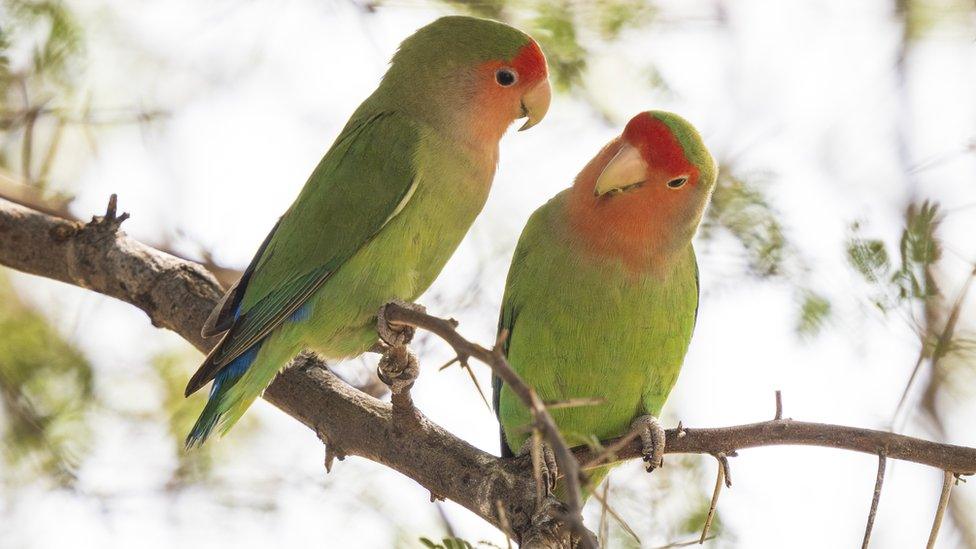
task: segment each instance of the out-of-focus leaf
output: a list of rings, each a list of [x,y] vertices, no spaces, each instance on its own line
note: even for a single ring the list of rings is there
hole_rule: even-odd
[[[925,201],[919,206],[913,203],[906,213],[906,224],[901,237],[899,248],[901,259],[901,267],[891,280],[898,286],[899,296],[904,299],[925,299],[932,296],[938,295],[939,291],[932,277],[927,276],[927,270],[942,257],[941,244],[936,234],[941,220],[938,210],[938,205]]]
[[[178,461],[178,466],[171,480],[171,485],[192,483],[207,479],[214,463],[213,449],[214,445],[205,445],[188,452],[183,449],[184,438],[191,428],[207,399],[206,391],[200,391],[185,399],[183,394],[189,370],[188,363],[191,360],[188,353],[176,351],[157,355],[151,363],[162,393],[162,419],[166,424],[173,448]]]
[[[830,302],[826,297],[812,289],[804,282],[808,269],[800,252],[788,242],[778,212],[773,208],[761,186],[754,182],[754,177],[742,177],[730,166],[721,166],[712,199],[701,227],[701,237],[706,240],[713,238],[720,231],[725,231],[740,244],[749,274],[762,279],[776,278],[791,284],[796,300],[800,305],[796,325],[798,335],[808,337],[816,335],[831,314]]]
[[[905,36],[912,41],[921,39],[934,32],[941,29],[955,28],[970,37],[973,30],[973,3],[969,0],[902,0],[897,4],[899,13],[905,22]]]
[[[598,31],[605,40],[612,40],[618,37],[622,31],[629,27],[633,27],[647,22],[652,19],[656,11],[655,6],[646,0],[617,0],[615,1],[595,2],[591,4],[598,10],[596,18]]]
[[[800,314],[797,331],[802,336],[810,337],[817,335],[823,327],[831,312],[831,304],[824,296],[808,291],[804,293],[800,310]]]
[[[598,37],[605,41],[614,41],[625,29],[641,27],[651,21],[656,11],[651,3],[643,0],[606,0],[595,2],[580,2],[568,0],[529,0],[525,1],[493,0],[473,2],[462,0],[442,0],[449,7],[468,14],[500,20],[514,25],[524,30],[537,39],[546,54],[552,79],[556,88],[562,91],[570,91],[582,84],[582,74],[586,68],[590,52],[582,39],[584,35]]]
[[[880,310],[885,313],[899,306],[909,306],[941,294],[928,270],[942,258],[942,247],[938,234],[941,215],[937,204],[926,201],[920,204],[912,204],[905,213],[905,224],[899,241],[898,254],[899,264],[893,272],[889,252],[882,240],[862,238],[859,234],[860,226],[856,223],[852,225],[852,237],[848,240],[847,253],[849,263],[867,282],[875,286],[877,292],[871,298],[871,302]]]
[[[60,84],[70,85],[73,71],[77,69],[71,62],[77,54],[81,52],[83,45],[81,30],[72,13],[61,1],[53,0],[7,0],[7,10],[12,17],[23,25],[32,25],[46,30],[46,35],[34,49],[33,58],[33,69],[35,73],[42,74]]]
[[[847,255],[849,263],[869,282],[876,283],[885,278],[889,275],[891,266],[887,251],[883,242],[876,239],[869,239],[851,238],[847,246]]]
[[[256,431],[259,422],[253,413],[246,414],[235,426],[231,435],[218,441],[216,437],[209,443],[189,451],[184,450],[184,439],[206,403],[207,391],[199,391],[188,398],[184,397],[184,388],[187,380],[199,363],[200,355],[189,346],[156,355],[151,363],[161,395],[161,408],[158,415],[151,420],[164,422],[178,464],[170,479],[169,488],[176,489],[192,484],[210,480],[216,464],[239,442],[246,441],[248,436]]]
[[[565,2],[548,2],[540,5],[536,17],[532,20],[533,34],[540,42],[547,56],[556,89],[566,91],[579,83],[581,74],[586,65],[587,53],[579,41],[571,7]]]
[[[433,549],[474,549],[471,543],[465,540],[458,538],[444,538],[438,543],[431,540],[425,537],[421,537],[419,541],[426,547]]]
[[[60,485],[70,486],[74,479],[74,468],[85,451],[90,434],[84,419],[92,405],[93,395],[92,368],[81,353],[52,327],[44,317],[20,301],[3,273],[0,273],[0,403],[2,410],[0,417],[0,435],[2,442],[2,459],[6,463],[2,477],[5,482],[28,482],[44,476]]]
[[[457,10],[464,11],[475,16],[503,21],[508,19],[505,12],[505,7],[513,2],[506,0],[480,0],[476,1],[466,0],[443,0],[444,3]]]
[[[776,213],[769,204],[763,192],[757,186],[727,170],[720,169],[720,175],[702,228],[703,236],[707,237],[711,231],[720,228],[727,230],[742,246],[752,273],[761,277],[768,277],[781,274],[785,254],[786,242],[781,224]]]

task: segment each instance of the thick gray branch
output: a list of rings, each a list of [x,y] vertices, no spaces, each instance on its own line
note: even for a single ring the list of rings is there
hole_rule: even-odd
[[[213,276],[197,264],[176,258],[129,238],[118,230],[120,219],[99,216],[86,224],[49,215],[0,199],[0,263],[17,270],[83,287],[121,300],[139,307],[147,314],[154,325],[172,330],[201,350],[206,352],[216,342],[200,336],[200,328],[223,291]]]
[[[523,460],[502,460],[474,448],[422,417],[408,428],[393,420],[390,406],[339,381],[317,358],[304,354],[268,388],[265,398],[318,433],[335,455],[358,455],[384,464],[418,481],[435,495],[453,499],[500,528],[504,523],[516,539],[531,537],[544,545],[571,546],[564,529],[551,529],[554,514],[533,516],[536,494],[531,469]],[[18,270],[80,286],[126,301],[145,311],[155,325],[175,331],[205,353],[214,343],[199,336],[200,328],[222,291],[214,278],[199,265],[168,255],[131,239],[117,229],[122,219],[113,210],[87,224],[55,217],[0,199],[0,263]],[[937,443],[879,431],[780,419],[762,423],[722,428],[670,430],[667,434],[667,452],[731,454],[737,449],[780,444],[816,445],[878,454],[882,449],[889,458],[913,461],[956,473],[976,473],[976,449]],[[493,352],[462,338],[450,321],[393,307],[391,320],[420,327],[441,336],[464,356],[493,361]],[[613,460],[639,457],[641,444],[633,440],[618,447]],[[589,450],[575,449],[580,463],[589,463],[597,455]],[[545,524],[552,535],[538,536],[540,524]]]
[[[536,488],[532,477],[520,463],[498,459],[475,448],[422,418],[419,428],[404,432],[391,419],[391,406],[345,384],[314,357],[302,355],[294,367],[279,376],[266,392],[264,398],[316,431],[344,455],[359,455],[389,466],[414,479],[439,496],[451,498],[500,528],[496,501],[500,501],[515,539],[531,530]],[[52,216],[0,199],[0,264],[25,272],[58,280],[120,299],[141,308],[155,325],[172,330],[205,353],[217,342],[200,336],[200,328],[223,292],[215,279],[199,265],[168,255],[134,240],[117,230],[121,221],[113,210],[87,224]]]

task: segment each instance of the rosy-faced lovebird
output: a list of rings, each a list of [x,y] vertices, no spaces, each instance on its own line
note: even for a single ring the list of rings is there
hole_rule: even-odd
[[[564,402],[569,407],[552,407],[551,414],[570,446],[625,435],[632,427],[640,429],[650,471],[663,451],[663,432],[655,420],[678,376],[697,318],[699,291],[697,263],[692,241],[716,181],[717,167],[696,130],[687,121],[672,113],[651,110],[631,118],[622,134],[604,147],[581,171],[573,184],[534,212],[523,230],[510,267],[499,322],[499,336],[510,364],[544,402]],[[530,439],[531,416],[512,391],[496,378],[494,384],[495,409],[500,421],[502,452],[505,457],[523,453]],[[594,488],[609,469],[593,471]],[[571,405],[574,399],[588,399],[587,405]]]
[[[237,284],[227,292],[204,326],[203,335],[225,334],[186,387],[187,396],[213,380],[209,400],[186,440],[187,448],[203,443],[214,429],[226,433],[287,363],[305,348],[333,361],[365,353],[376,341],[376,317],[380,306],[393,300],[412,301],[428,288],[459,244],[486,200],[496,167],[500,137],[516,118],[528,118],[522,129],[535,125],[546,113],[550,98],[546,61],[537,43],[521,31],[494,21],[456,16],[440,18],[403,41],[377,89],[359,106],[309,178],[303,189],[269,234]]]

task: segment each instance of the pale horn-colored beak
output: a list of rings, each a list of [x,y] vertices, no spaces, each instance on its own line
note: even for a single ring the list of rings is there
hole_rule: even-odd
[[[595,196],[601,196],[609,192],[620,190],[642,183],[646,180],[648,167],[639,150],[628,143],[624,145],[606,166],[596,181],[594,192]]]
[[[527,121],[519,128],[519,131],[524,131],[538,124],[545,116],[549,108],[552,94],[548,78],[545,78],[534,85],[524,94],[521,101],[522,117],[526,117]]]

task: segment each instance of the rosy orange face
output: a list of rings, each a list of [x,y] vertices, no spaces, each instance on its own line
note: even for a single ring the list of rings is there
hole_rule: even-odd
[[[581,173],[574,189],[572,212],[574,223],[594,250],[619,257],[634,265],[646,265],[647,257],[665,255],[679,239],[690,239],[698,225],[715,179],[714,163],[696,131],[689,123],[670,113],[655,111],[638,114],[628,123],[621,136],[609,144]]]
[[[481,128],[485,138],[497,138],[515,120],[523,117],[528,119],[521,129],[528,129],[540,121],[547,112],[551,98],[551,89],[549,84],[546,60],[541,50],[535,41],[529,41],[511,60],[494,60],[483,63],[477,69],[478,84],[475,99],[474,123]]]

